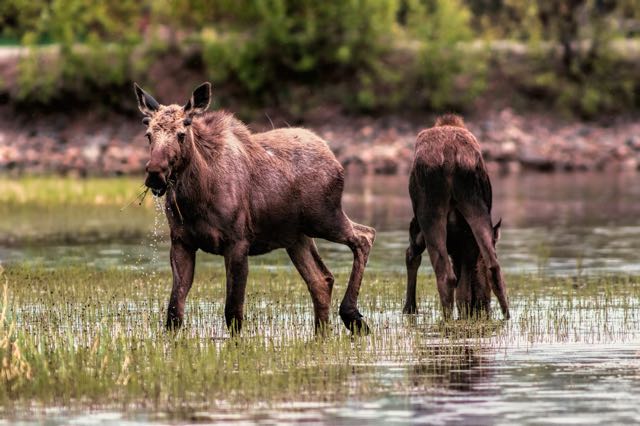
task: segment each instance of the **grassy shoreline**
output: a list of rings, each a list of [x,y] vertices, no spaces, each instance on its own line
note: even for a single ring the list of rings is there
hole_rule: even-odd
[[[18,179],[0,178],[0,215],[5,218],[0,223],[0,244],[11,245],[41,243],[74,243],[110,241],[125,241],[140,238],[147,235],[153,224],[155,215],[153,198],[149,193],[140,205],[140,195],[144,190],[142,177],[97,178],[85,179],[50,177],[25,177]]]

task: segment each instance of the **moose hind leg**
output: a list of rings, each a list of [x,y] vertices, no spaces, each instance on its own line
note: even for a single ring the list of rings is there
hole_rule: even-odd
[[[506,288],[493,243],[493,230],[491,224],[491,219],[488,214],[466,209],[463,213],[472,230],[488,273],[488,277],[492,288],[498,300],[502,312],[505,319],[509,319],[510,317],[507,293]]]
[[[459,280],[455,292],[456,305],[458,310],[459,317],[462,319],[466,319],[472,316],[474,305],[474,301],[471,278],[469,274],[468,266],[460,267],[459,276]]]
[[[354,258],[352,269],[347,288],[339,309],[340,317],[347,328],[353,333],[368,334],[370,330],[357,308],[357,301],[364,271],[376,234],[375,229],[352,222],[344,213],[341,208],[337,208],[333,214],[329,213],[314,225],[314,235],[329,241],[347,245],[352,251]]]
[[[357,307],[357,301],[363,277],[365,267],[368,261],[368,258],[375,239],[376,233],[374,229],[366,226],[354,223],[349,220],[352,230],[350,234],[347,238],[347,244],[352,250],[354,257],[353,265],[347,288],[339,309],[339,313],[342,320],[345,325],[352,333],[369,334],[370,330],[368,326],[364,321]]]
[[[287,249],[287,251],[294,265],[306,283],[310,292],[314,308],[316,333],[320,333],[324,331],[328,325],[329,321],[329,313],[331,301],[331,296],[334,280],[333,276],[323,262],[320,257],[313,239],[303,236],[295,245]]]
[[[420,223],[426,246],[436,276],[436,280],[445,320],[451,319],[453,311],[454,295],[454,291],[457,281],[446,247],[447,235],[446,224],[447,226],[447,215],[445,210],[431,215]]]
[[[418,271],[422,258],[422,254],[426,248],[423,236],[421,234],[419,225],[415,216],[410,223],[410,244],[406,251],[407,284],[405,304],[403,310],[403,314],[417,314],[417,308],[416,297],[417,277]]]

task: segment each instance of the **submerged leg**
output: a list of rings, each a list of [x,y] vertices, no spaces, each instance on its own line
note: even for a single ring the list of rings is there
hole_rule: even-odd
[[[473,301],[473,311],[476,317],[481,318],[489,318],[491,311],[491,285],[485,280],[478,280],[477,287],[475,288]]]
[[[461,265],[458,269],[458,282],[455,291],[455,298],[459,316],[462,319],[466,319],[472,316],[473,306],[474,302],[473,295],[473,287],[475,284],[474,279],[475,277],[473,268],[476,266],[471,266],[471,271],[468,265]]]
[[[506,288],[493,243],[493,231],[490,215],[478,207],[470,206],[461,206],[461,211],[471,228],[477,243],[488,274],[488,278],[492,288],[498,300],[502,312],[505,319],[509,319],[510,317],[507,293]]]

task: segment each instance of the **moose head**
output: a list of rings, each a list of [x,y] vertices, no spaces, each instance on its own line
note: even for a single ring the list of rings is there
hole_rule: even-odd
[[[211,84],[207,81],[196,88],[184,106],[174,104],[165,106],[158,103],[154,98],[135,83],[134,87],[139,109],[144,116],[143,122],[147,127],[146,135],[150,148],[150,158],[146,165],[146,175],[145,184],[155,196],[163,196],[169,183],[184,166],[189,152],[191,139],[189,130],[193,117],[207,110],[211,99]]]

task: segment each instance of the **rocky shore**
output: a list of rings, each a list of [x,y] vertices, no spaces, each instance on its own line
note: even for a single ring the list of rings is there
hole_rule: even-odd
[[[609,126],[573,121],[559,121],[540,115],[524,116],[504,108],[479,118],[467,117],[467,126],[477,135],[489,167],[502,172],[511,173],[530,170],[542,172],[565,171],[634,171],[640,168],[640,121],[628,120]],[[4,114],[5,119],[0,119],[0,173],[12,175],[33,174],[49,174],[105,176],[143,173],[148,151],[142,124],[135,119],[102,120],[95,118],[72,119],[63,116],[58,118],[47,117],[15,120],[6,118],[10,114]],[[335,118],[306,125],[327,140],[340,161],[350,170],[354,169],[361,173],[388,174],[406,173],[410,167],[415,137],[420,130],[433,124],[432,117],[422,124],[397,116],[379,118]],[[271,124],[255,123],[249,126],[255,131],[266,130]],[[274,120],[277,126],[286,125]]]

